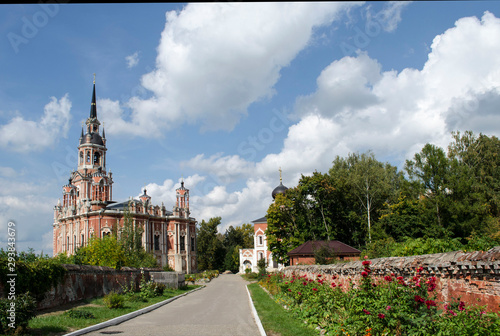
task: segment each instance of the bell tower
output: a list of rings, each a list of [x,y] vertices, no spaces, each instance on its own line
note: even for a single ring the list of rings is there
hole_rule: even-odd
[[[188,218],[190,213],[189,208],[189,189],[184,188],[184,181],[181,182],[181,187],[177,189],[176,190],[176,205],[173,210],[174,216],[183,217]]]
[[[75,203],[81,204],[85,203],[89,210],[98,210],[104,208],[112,198],[112,172],[106,173],[106,140],[104,127],[101,134],[100,129],[101,124],[97,117],[96,95],[95,74],[94,75],[92,97],[90,110],[90,114],[85,123],[85,133],[83,125],[82,126],[78,149],[78,163],[77,170],[72,172],[69,184],[63,189],[74,189],[75,199]]]

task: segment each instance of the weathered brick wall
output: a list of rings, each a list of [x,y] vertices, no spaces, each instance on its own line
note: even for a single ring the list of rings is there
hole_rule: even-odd
[[[38,309],[44,309],[51,308],[66,304],[103,296],[112,291],[120,292],[123,286],[130,286],[131,280],[138,289],[142,274],[140,269],[130,268],[126,267],[119,270],[107,267],[82,265],[63,265],[67,271],[62,282],[46,293],[44,299],[38,303]],[[146,281],[150,280],[149,270],[144,270],[144,276]]]
[[[414,276],[416,268],[423,266],[422,275],[437,277],[436,287],[437,299],[444,303],[449,303],[451,299],[460,297],[467,304],[473,304],[486,305],[488,310],[500,312],[500,245],[488,251],[468,252],[453,252],[406,257],[396,257],[371,259],[371,265],[372,275],[380,278],[391,273],[409,279]],[[307,265],[286,267],[284,271],[287,276],[293,275],[298,276],[306,275],[311,278],[320,274],[330,281],[334,281],[338,284],[342,284],[346,289],[351,280],[358,282],[363,269],[362,260],[330,265]]]

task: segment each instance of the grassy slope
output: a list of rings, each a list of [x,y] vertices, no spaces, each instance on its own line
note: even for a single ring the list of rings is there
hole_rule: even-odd
[[[278,304],[272,300],[269,296],[256,282],[248,286],[256,309],[263,326],[268,335],[295,336],[299,335],[304,336],[316,336],[320,333],[308,327]]]

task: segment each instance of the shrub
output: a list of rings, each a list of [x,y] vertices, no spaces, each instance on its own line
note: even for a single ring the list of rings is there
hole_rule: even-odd
[[[114,309],[119,308],[123,308],[125,300],[123,296],[115,292],[110,292],[110,293],[106,295],[103,299],[104,302],[107,308]]]
[[[28,325],[29,320],[35,316],[36,306],[36,301],[28,292],[17,296],[12,301],[6,298],[0,299],[0,334],[22,334]]]
[[[175,271],[171,266],[167,264],[168,265],[166,265],[163,267],[163,271],[168,272],[173,272]]]
[[[95,317],[96,316],[92,313],[87,311],[70,309],[71,310],[65,311],[63,315],[71,318],[90,319],[94,319]]]

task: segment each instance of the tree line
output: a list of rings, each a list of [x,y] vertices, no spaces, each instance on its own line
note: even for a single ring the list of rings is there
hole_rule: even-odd
[[[238,227],[231,226],[226,230],[224,234],[218,232],[218,227],[221,223],[221,217],[214,217],[207,221],[203,220],[197,227],[197,251],[198,271],[211,270],[215,270],[224,271],[229,270],[235,273],[239,271],[239,249],[244,248],[253,248],[254,244],[254,229],[252,224],[244,224]]]
[[[480,134],[476,136],[469,130],[463,134],[452,132],[452,141],[446,150],[433,144],[427,144],[411,159],[406,161],[402,170],[388,163],[378,161],[372,152],[350,154],[346,157],[336,157],[327,173],[315,172],[310,176],[302,176],[296,187],[291,188],[283,195],[278,195],[267,211],[267,237],[270,249],[279,262],[288,264],[287,252],[309,240],[337,240],[362,250],[372,257],[379,257],[395,255],[431,253],[457,249],[486,249],[500,243],[500,142],[497,137]]]

